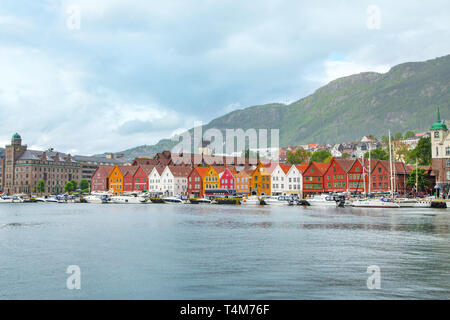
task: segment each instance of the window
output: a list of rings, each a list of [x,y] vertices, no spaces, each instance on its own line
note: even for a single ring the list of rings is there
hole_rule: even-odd
[[[434,134],[435,139],[436,138],[439,138],[440,136],[440,134],[437,130]]]
[[[450,167],[450,159],[447,159],[446,162],[446,167]]]
[[[450,171],[447,171],[447,180],[450,180]]]
[[[436,148],[436,156],[439,156],[439,150],[437,145]]]
[[[446,147],[446,156],[449,156],[450,154],[450,147]]]

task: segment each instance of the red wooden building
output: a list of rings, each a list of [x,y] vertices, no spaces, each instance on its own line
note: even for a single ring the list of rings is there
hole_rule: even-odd
[[[230,168],[225,168],[225,170],[224,171],[220,173],[218,171],[220,182],[220,188],[223,189],[232,190],[236,190],[236,187],[235,178]]]
[[[345,159],[339,158],[333,158],[330,163],[330,165],[324,175],[324,192],[346,192],[348,187],[347,178],[347,173],[348,171],[356,160]]]
[[[204,175],[208,172],[209,168],[207,167],[194,167],[188,177],[187,187],[187,191],[188,195],[195,197],[204,197],[203,180]]]
[[[123,175],[123,191],[126,192],[130,192],[134,191],[134,183],[133,178],[134,174],[138,168],[138,166],[123,166],[125,167],[121,168],[121,171]]]
[[[330,163],[325,163],[311,162],[303,174],[303,195],[314,194],[320,194],[324,192],[324,177],[325,172],[329,169]]]
[[[148,190],[148,177],[147,170],[141,167],[138,167],[133,176],[133,191],[137,191],[140,192]]]
[[[109,183],[108,179],[110,174],[114,167],[112,166],[108,166],[100,165],[94,172],[91,178],[91,191],[96,191],[105,192],[109,190]]]

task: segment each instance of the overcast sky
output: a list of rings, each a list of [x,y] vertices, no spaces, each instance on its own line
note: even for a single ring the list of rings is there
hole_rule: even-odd
[[[0,146],[4,146],[17,130],[29,147],[40,149],[51,147],[74,154],[88,154],[117,151],[144,144],[152,144],[177,132],[192,127],[195,120],[207,121],[236,109],[272,102],[290,103],[310,94],[319,87],[336,78],[365,71],[387,72],[390,67],[403,62],[427,60],[450,53],[450,1],[360,1],[265,1],[229,0],[225,1],[77,0],[70,1],[52,0],[1,0],[0,12]]]

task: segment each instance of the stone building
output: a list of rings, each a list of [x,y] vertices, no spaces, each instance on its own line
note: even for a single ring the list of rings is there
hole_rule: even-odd
[[[2,184],[3,192],[10,194],[19,193],[23,193],[27,194],[36,193],[36,187],[39,180],[45,181],[45,194],[51,194],[64,192],[64,186],[68,181],[73,180],[80,181],[81,177],[81,165],[72,159],[71,155],[57,152],[52,149],[45,151],[28,150],[26,145],[22,145],[22,140],[19,134],[15,133],[12,138],[11,143],[5,147],[5,152],[4,163],[2,173]]]
[[[441,121],[440,117],[440,113],[438,109],[438,115],[437,122],[433,124],[430,129],[431,133],[432,151],[432,170],[434,171],[436,179],[436,188],[439,195],[448,193],[450,186],[450,134],[448,130],[447,126],[444,121]]]

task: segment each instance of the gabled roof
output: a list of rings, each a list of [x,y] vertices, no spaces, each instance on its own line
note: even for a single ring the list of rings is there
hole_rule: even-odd
[[[202,178],[207,174],[210,169],[209,167],[200,167],[196,166],[198,167],[194,167],[194,169]]]
[[[292,167],[291,165],[283,164],[279,164],[280,168],[282,169],[285,174],[287,174],[291,168]]]
[[[309,163],[305,162],[306,163],[302,163],[298,165],[295,165],[296,168],[303,174],[305,172],[309,165]]]
[[[142,168],[146,175],[150,175],[150,174],[155,166],[156,165],[141,165],[140,167]]]
[[[133,176],[139,167],[137,166],[118,166],[119,169],[123,176],[124,176],[128,174],[132,176]]]
[[[330,163],[319,163],[317,162],[313,164],[317,165],[316,166],[321,172],[323,174],[327,171],[330,165]]]
[[[335,158],[336,163],[346,172],[348,172],[351,167],[355,161],[355,160],[348,159],[342,158]]]
[[[168,166],[167,168],[169,169],[174,177],[188,177],[192,170],[190,167],[184,166]]]
[[[220,166],[211,166],[215,171],[218,174],[220,174],[224,172],[227,168],[228,167]]]
[[[110,174],[114,167],[112,166],[110,166],[100,165],[95,171],[93,175],[91,176],[93,177],[98,173],[99,173],[104,177],[109,177]]]

